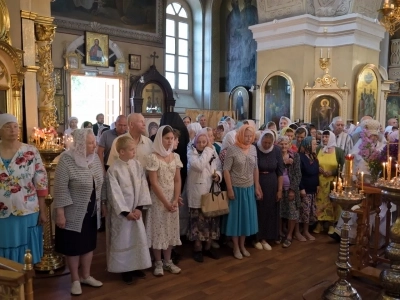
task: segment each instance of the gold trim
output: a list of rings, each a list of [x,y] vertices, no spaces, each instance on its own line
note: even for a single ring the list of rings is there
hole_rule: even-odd
[[[0,41],[6,42],[7,44],[11,45],[11,40],[9,30],[10,32],[10,20],[9,13],[5,0],[0,0]]]
[[[67,70],[77,70],[81,69],[81,63],[82,57],[80,54],[73,52],[63,55],[65,56],[62,57],[66,60],[64,69]]]
[[[36,20],[36,19],[38,15],[39,14],[29,11],[21,10],[21,18],[23,19]]]
[[[23,67],[21,61],[22,63],[22,59],[23,51],[15,48],[13,47],[9,44],[3,41],[4,42],[0,42],[0,50],[4,51],[12,60],[18,74],[23,74],[26,72],[26,68]]]
[[[38,23],[45,25],[50,25],[57,26],[53,24],[54,18],[54,17],[43,16],[37,15],[35,20],[37,24]]]
[[[264,124],[265,122],[265,89],[266,85],[271,78],[275,76],[279,76],[283,77],[289,81],[291,87],[290,104],[290,114],[289,118],[293,120],[294,114],[294,110],[295,90],[295,86],[292,78],[286,73],[282,71],[274,71],[265,77],[262,82],[260,86],[260,99],[259,103],[260,107],[260,124]]]
[[[35,23],[35,31],[36,39],[39,41],[44,41],[52,43],[53,39],[54,39],[55,33],[56,25],[52,24],[49,24]]]
[[[26,66],[27,72],[37,73],[36,72],[41,68],[38,66]]]
[[[355,122],[359,121],[358,110],[358,106],[359,102],[357,98],[357,87],[361,79],[360,77],[363,72],[367,69],[369,69],[373,71],[375,75],[377,83],[377,92],[375,96],[376,105],[375,118],[375,119],[379,119],[380,110],[380,106],[381,84],[381,76],[379,70],[377,66],[373,64],[365,64],[360,70],[357,74],[356,77],[354,92],[353,114],[353,118]]]

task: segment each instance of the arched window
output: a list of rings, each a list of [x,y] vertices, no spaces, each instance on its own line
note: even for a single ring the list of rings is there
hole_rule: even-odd
[[[191,73],[192,68],[191,41],[191,18],[189,8],[187,5],[177,2],[172,2],[167,6],[166,13],[166,43],[165,66],[165,76],[171,85],[172,89],[182,91],[191,92],[192,86],[191,82],[192,78]]]

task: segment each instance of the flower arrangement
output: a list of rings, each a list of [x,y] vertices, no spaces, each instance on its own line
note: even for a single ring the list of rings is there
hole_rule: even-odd
[[[376,178],[381,170],[381,152],[375,148],[374,144],[370,136],[372,136],[371,135],[367,129],[362,129],[364,130],[360,133],[361,143],[359,146],[360,152],[359,150],[359,154],[367,164],[369,168],[371,176]]]

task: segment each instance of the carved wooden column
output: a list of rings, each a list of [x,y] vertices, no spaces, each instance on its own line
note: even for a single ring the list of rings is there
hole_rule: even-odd
[[[37,80],[40,86],[39,97],[39,127],[51,127],[58,128],[56,113],[56,109],[54,97],[55,93],[55,80],[53,76],[54,66],[51,57],[51,45],[54,38],[56,25],[53,24],[53,18],[49,17],[42,17],[38,16],[36,19],[37,23],[35,23],[35,32],[38,46],[39,66],[40,67],[37,73]]]

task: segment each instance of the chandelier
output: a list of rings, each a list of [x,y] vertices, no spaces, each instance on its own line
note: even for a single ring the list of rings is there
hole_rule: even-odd
[[[392,4],[389,0],[385,0],[382,7],[379,11],[383,16],[380,21],[380,22],[385,28],[389,33],[391,35],[400,28],[400,0],[396,0],[395,3],[397,4]]]

